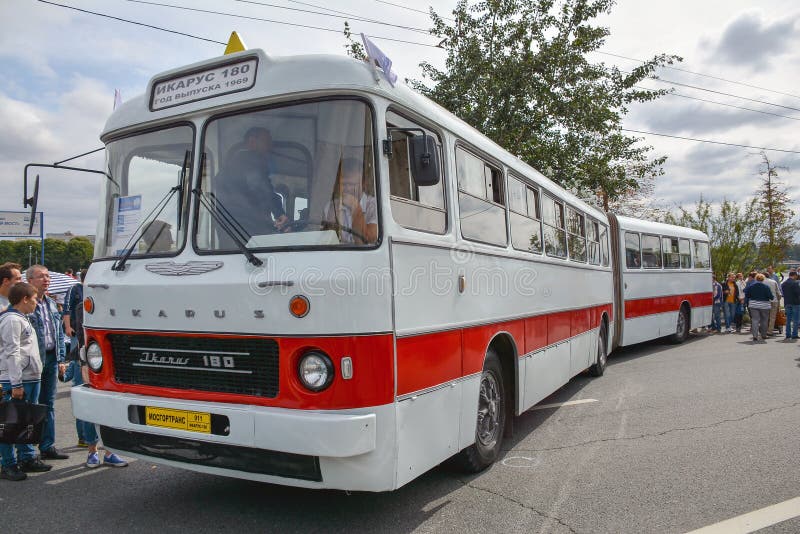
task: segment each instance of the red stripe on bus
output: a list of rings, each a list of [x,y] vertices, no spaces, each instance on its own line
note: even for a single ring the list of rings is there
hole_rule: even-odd
[[[93,387],[102,390],[178,399],[300,409],[345,409],[388,404],[394,401],[394,387],[393,336],[389,334],[333,337],[291,338],[213,334],[196,334],[161,332],[146,332],[147,336],[242,339],[258,338],[275,340],[279,347],[279,391],[275,398],[267,398],[249,395],[117,383],[112,358],[106,357],[99,375],[90,371],[90,382]],[[335,367],[336,377],[329,388],[319,393],[314,393],[304,388],[299,381],[297,370],[300,357],[311,348],[321,350],[331,357]],[[107,336],[116,332],[101,330],[87,329],[87,340],[93,340],[99,343],[104,355],[112,355],[112,348]],[[353,379],[345,380],[341,377],[340,362],[344,356],[350,357],[353,364]],[[137,332],[123,332],[136,337]]]
[[[640,317],[668,312],[677,312],[684,301],[687,301],[692,308],[712,306],[712,293],[709,291],[700,293],[681,295],[675,295],[628,300],[625,301],[625,319]]]
[[[487,348],[494,337],[500,333],[509,333],[513,339],[519,356],[589,331],[599,326],[603,311],[608,314],[609,323],[612,319],[612,304],[607,304],[590,308],[541,315],[516,320],[449,331],[397,338],[397,395],[403,395],[420,391],[480,372],[482,368]]]

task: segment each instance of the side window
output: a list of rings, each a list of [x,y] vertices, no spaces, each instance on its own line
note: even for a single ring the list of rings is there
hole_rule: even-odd
[[[641,268],[641,258],[640,239],[638,234],[629,232],[625,232],[625,244],[626,266],[631,269],[637,269]]]
[[[609,248],[608,237],[608,228],[604,225],[600,225],[600,247],[601,261],[603,266],[609,266],[610,262]]]
[[[507,244],[506,225],[505,195],[503,188],[503,172],[458,146],[456,152],[457,177],[459,192],[459,208],[462,236],[467,239],[503,246]]]
[[[662,240],[662,248],[664,260],[664,267],[668,269],[676,269],[680,268],[680,258],[678,240],[677,238],[663,237]]]
[[[567,222],[569,258],[575,261],[586,262],[586,237],[585,216],[574,209],[567,207]]]
[[[422,135],[418,131],[408,132],[392,131],[391,136],[392,155],[389,159],[390,200],[393,217],[398,224],[412,229],[441,234],[446,231],[446,208],[444,193],[444,179],[434,186],[417,186],[410,172],[409,145],[411,137]],[[386,116],[388,128],[421,128],[419,125],[389,110]],[[435,139],[440,156],[439,161],[443,161],[442,156],[441,139],[432,131],[425,129],[426,134]]]
[[[679,239],[679,246],[680,262],[681,268],[688,269],[692,267],[692,260],[690,243],[688,239]]]
[[[541,223],[539,219],[539,191],[529,186],[516,177],[508,176],[509,210],[512,244],[515,249],[537,253],[542,253],[541,228]]]
[[[660,237],[651,235],[642,235],[642,263],[645,268],[656,268],[660,269],[662,266],[662,257]]]
[[[600,265],[601,261],[601,252],[599,228],[599,224],[591,219],[587,224],[587,250],[588,262],[593,265]]]
[[[556,257],[567,258],[566,233],[565,229],[564,206],[562,203],[545,194],[542,199],[542,211],[543,237],[545,248],[547,255]]]
[[[695,254],[694,265],[695,268],[700,268],[707,269],[711,267],[710,263],[709,246],[707,242],[694,241],[694,250]]]

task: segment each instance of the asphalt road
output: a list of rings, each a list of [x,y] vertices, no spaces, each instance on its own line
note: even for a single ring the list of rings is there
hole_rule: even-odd
[[[541,404],[587,401],[550,408],[541,406],[516,419],[515,438],[506,441],[504,458],[484,473],[468,476],[445,464],[394,492],[379,494],[302,490],[198,474],[138,461],[123,469],[100,468],[91,471],[81,466],[87,453],[77,446],[67,387],[61,389],[58,401],[58,445],[71,455],[70,460],[54,461],[54,470],[18,483],[0,480],[0,522],[6,532],[304,532],[374,532],[683,533],[800,497],[800,344],[773,340],[754,346],[747,335],[713,335],[694,335],[685,345],[645,344],[615,353],[603,378],[578,377]],[[794,517],[761,530],[770,533],[800,533],[800,503]]]

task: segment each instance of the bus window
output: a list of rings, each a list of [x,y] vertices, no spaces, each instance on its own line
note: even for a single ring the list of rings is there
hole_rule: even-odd
[[[662,240],[662,247],[664,259],[664,267],[668,269],[676,269],[680,268],[680,258],[678,240],[677,238],[663,237]]]
[[[207,124],[204,134],[204,155],[217,154],[210,164],[208,177],[198,198],[197,246],[200,250],[233,252],[243,246],[254,249],[312,246],[372,246],[378,241],[378,225],[373,144],[372,115],[369,107],[361,101],[340,99],[245,111],[213,118]]]
[[[587,225],[587,254],[589,263],[593,265],[600,265],[601,260],[599,224],[595,221],[590,220]]]
[[[658,236],[648,235],[642,235],[642,263],[645,268],[651,268],[653,269],[662,267],[662,263],[660,238]]]
[[[512,244],[515,249],[537,253],[541,253],[542,249],[541,240],[541,224],[538,218],[538,191],[530,187],[517,178],[509,176],[508,181],[509,205]]]
[[[711,265],[710,266],[709,246],[707,242],[694,241],[694,250],[695,254],[694,267],[697,268],[708,269]]]
[[[547,195],[545,195],[542,200],[543,239],[547,255],[562,258],[567,257],[566,236],[564,214],[564,205]]]
[[[567,208],[567,221],[569,258],[574,261],[586,262],[586,238],[585,219],[584,215],[571,208]]]
[[[603,266],[608,266],[610,262],[609,250],[608,237],[608,228],[604,225],[600,225],[599,237],[600,235],[600,246],[601,262]]]
[[[680,264],[682,269],[688,269],[692,267],[692,263],[691,250],[690,243],[688,239],[679,239],[679,244]]]
[[[446,215],[444,191],[444,179],[434,186],[417,186],[410,172],[409,151],[410,138],[421,134],[416,131],[405,132],[391,131],[392,154],[388,161],[389,167],[390,197],[393,217],[398,224],[412,229],[441,234],[446,231]],[[386,112],[387,128],[421,128],[421,126],[391,111]],[[442,161],[441,142],[438,135],[425,128],[426,134],[436,140],[440,156],[439,161]]]
[[[637,269],[641,268],[641,258],[640,239],[638,234],[629,232],[625,232],[625,237],[626,261],[626,266],[631,269]]]
[[[502,198],[502,173],[479,158],[458,146],[456,150],[457,178],[459,186],[459,207],[461,226],[461,233],[464,238],[496,245],[506,245],[507,241],[506,228],[506,212]]]

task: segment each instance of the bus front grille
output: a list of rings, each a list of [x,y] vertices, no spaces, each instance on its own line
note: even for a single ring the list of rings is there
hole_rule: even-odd
[[[112,347],[115,378],[118,383],[248,395],[270,398],[277,397],[279,385],[279,351],[277,342],[273,339],[222,337],[217,338],[128,334],[110,334],[108,338]]]

